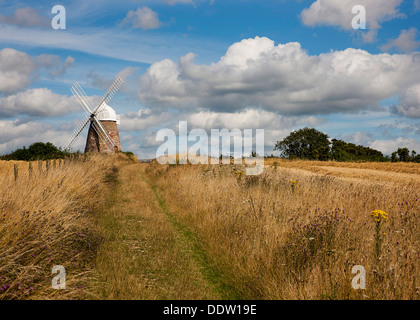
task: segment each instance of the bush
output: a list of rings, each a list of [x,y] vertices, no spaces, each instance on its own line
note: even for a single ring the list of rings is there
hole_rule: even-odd
[[[29,148],[23,147],[22,149],[18,149],[10,154],[0,157],[0,160],[6,160],[27,161],[39,160],[58,159],[62,159],[68,154],[59,149],[50,142],[45,143],[41,142],[37,142],[29,146]]]

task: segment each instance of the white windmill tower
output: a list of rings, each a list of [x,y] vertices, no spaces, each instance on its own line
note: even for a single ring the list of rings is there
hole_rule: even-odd
[[[86,117],[80,121],[67,141],[63,146],[63,150],[67,151],[71,150],[72,146],[85,127],[90,123],[89,130],[86,143],[85,152],[97,152],[108,153],[122,150],[119,137],[118,126],[120,121],[119,117],[113,109],[108,104],[121,87],[124,82],[119,78],[117,78],[104,96],[98,103],[94,104],[90,98],[85,93],[79,84],[76,82],[71,89],[72,92],[87,113]]]

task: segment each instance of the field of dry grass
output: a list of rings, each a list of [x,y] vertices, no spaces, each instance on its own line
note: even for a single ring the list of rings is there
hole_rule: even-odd
[[[351,163],[269,160],[260,176],[246,176],[244,165],[161,165],[155,162],[140,165],[121,154],[113,156],[90,156],[82,160],[57,164],[46,173],[45,161],[40,172],[35,161],[31,177],[26,162],[0,162],[0,299],[271,299],[419,299],[419,254],[420,168],[419,164]],[[52,265],[63,265],[66,269],[66,290],[55,290],[51,288]],[[362,265],[366,271],[366,290],[352,289],[352,267]],[[371,217],[372,210],[383,210],[388,217]],[[14,163],[19,165],[19,179],[15,182],[13,173]]]
[[[144,300],[165,299],[216,299],[220,297],[214,291],[211,285],[204,278],[193,256],[193,245],[172,225],[167,213],[156,198],[153,190],[143,178],[144,167],[137,162],[119,167],[118,182],[112,189],[112,194],[108,199],[105,206],[99,213],[96,220],[103,236],[103,242],[98,251],[97,260],[97,280],[94,286],[96,290],[95,299],[129,300],[136,299]]]
[[[419,299],[419,235],[420,187],[419,180],[420,166],[413,164],[377,164],[323,163],[303,161],[281,161],[267,163],[264,173],[259,176],[245,176],[243,165],[160,165],[156,163],[148,165],[146,172],[164,198],[170,212],[198,238],[202,247],[212,264],[222,276],[221,282],[232,287],[245,299]],[[351,268],[356,265],[362,265],[367,272],[366,290],[354,290],[351,285],[354,275]],[[370,214],[377,209],[388,212],[388,219],[382,218],[377,222]],[[406,175],[414,178],[408,181]]]
[[[102,204],[102,198],[107,192],[107,179],[112,172],[111,168],[120,160],[115,157],[94,156],[81,160],[63,163],[46,172],[45,161],[41,172],[35,162],[31,178],[28,173],[28,163],[0,161],[0,299],[62,299],[83,298],[87,296],[86,287],[94,267],[95,255],[101,236],[96,230],[92,216],[94,211]],[[66,287],[71,290],[54,290],[51,285],[53,265],[63,265],[66,269]],[[14,181],[13,166],[19,164],[19,179]]]
[[[265,159],[265,166],[273,168],[280,167],[307,171],[313,173],[318,173],[322,175],[329,175],[341,177],[357,178],[369,181],[374,181],[379,182],[383,181],[396,182],[410,182],[412,181],[420,183],[420,165],[417,163],[407,163],[401,162],[397,163],[385,162],[362,162],[358,163],[352,162],[343,162],[329,161],[325,162],[321,161],[290,160],[270,158],[271,159]]]

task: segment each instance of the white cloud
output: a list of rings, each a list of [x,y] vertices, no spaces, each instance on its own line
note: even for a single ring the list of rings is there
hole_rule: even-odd
[[[160,113],[153,112],[149,109],[141,109],[136,112],[132,112],[122,115],[121,116],[121,120],[120,131],[140,131],[151,128],[151,127],[162,126],[169,122],[171,120],[173,120],[174,115],[168,112]]]
[[[147,152],[147,158],[156,152],[156,148],[163,143],[156,140],[157,130],[164,128],[173,129],[177,135],[179,121],[187,121],[188,131],[198,128],[206,130],[210,136],[210,129],[238,129],[242,130],[247,129],[265,129],[265,144],[267,153],[271,153],[276,141],[280,140],[287,136],[292,128],[298,128],[304,126],[308,126],[313,127],[325,122],[322,119],[311,116],[303,117],[299,116],[287,117],[262,110],[258,110],[250,109],[239,112],[231,113],[227,113],[204,111],[194,112],[192,109],[182,113],[164,112],[158,112],[154,110],[146,109],[141,110],[123,115],[121,119],[120,132],[143,131],[141,137],[135,137],[126,134],[122,140],[129,150],[141,154],[143,158]]]
[[[343,140],[347,142],[349,142],[353,143],[357,145],[367,146],[368,145],[372,142],[372,134],[368,132],[359,132],[361,131],[354,133],[346,135]]]
[[[42,68],[44,68],[49,71],[50,76],[54,78],[65,73],[66,69],[74,63],[74,58],[69,56],[61,65],[61,59],[55,55],[44,54],[37,57],[32,57],[26,53],[10,48],[5,48],[0,51],[0,94],[10,94],[26,88],[32,81],[35,72]]]
[[[51,27],[51,22],[48,17],[39,15],[36,10],[30,7],[23,8],[17,8],[12,16],[6,16],[0,15],[0,23],[12,24],[24,27],[32,27],[36,26],[47,27]]]
[[[258,37],[233,44],[218,62],[207,65],[194,64],[194,54],[190,53],[180,58],[179,64],[167,59],[153,64],[141,78],[138,95],[146,107],[158,106],[173,107],[180,109],[202,108],[206,110],[230,112],[252,108],[259,108],[284,114],[327,114],[343,112],[355,112],[372,108],[379,108],[380,101],[398,94],[404,89],[420,81],[420,54],[416,53],[409,55],[371,54],[363,50],[349,49],[311,56],[302,49],[298,42],[275,45],[273,40]]]
[[[155,29],[159,28],[162,24],[159,20],[158,14],[154,11],[148,7],[145,6],[136,10],[137,11],[131,10],[129,11],[123,21],[123,23],[127,23],[131,24],[133,28],[140,28],[144,30]]]
[[[271,130],[278,129],[289,129],[298,125],[302,125],[304,124],[312,126],[322,123],[321,119],[312,116],[304,117],[292,116],[286,117],[275,113],[262,110],[248,109],[239,112],[231,113],[225,113],[205,111],[196,112],[188,115],[186,119],[189,125],[196,128],[201,128],[206,130],[215,129],[220,129],[225,128],[230,130],[235,129],[267,129]]]
[[[417,29],[413,27],[407,30],[402,30],[398,38],[390,40],[390,41],[381,47],[381,50],[386,51],[387,51],[394,47],[404,52],[412,52],[416,50],[420,45],[420,41],[416,41],[417,35]]]
[[[420,118],[420,83],[412,86],[403,91],[400,97],[400,104],[396,106],[396,111],[400,114],[407,116],[407,117]]]
[[[9,48],[5,48],[0,51],[0,93],[4,93],[8,94],[23,89],[30,84],[33,72],[38,68],[35,62],[28,54]]]
[[[30,116],[49,117],[67,114],[79,109],[78,105],[73,97],[69,97],[54,93],[50,90],[46,88],[38,88],[36,89],[30,89],[26,91],[0,98],[0,116],[6,117],[27,115]]]
[[[54,78],[58,76],[63,75],[70,66],[74,64],[75,60],[73,57],[69,56],[66,59],[63,64],[61,64],[61,60],[59,56],[47,54],[43,54],[35,58],[35,60],[37,63],[39,67],[43,67],[48,70],[49,70],[49,73],[50,77]]]
[[[316,0],[310,7],[303,10],[301,16],[303,23],[308,26],[320,26],[322,25],[339,27],[345,30],[352,30],[352,21],[355,15],[352,12],[352,8],[356,5],[361,5],[365,7],[366,11],[368,33],[363,35],[365,42],[372,42],[376,36],[377,30],[381,28],[380,24],[384,21],[402,17],[404,16],[399,11],[399,7],[403,0],[339,0]]]
[[[28,146],[36,142],[52,142],[54,145],[59,146],[67,139],[70,134],[70,131],[65,131],[56,126],[49,124],[32,121],[25,121],[15,120],[11,121],[5,120],[0,120],[0,155],[4,155],[24,146]]]
[[[324,122],[325,120],[311,116],[283,116],[275,113],[262,110],[248,109],[239,112],[231,113],[226,113],[203,111],[190,114],[185,118],[188,122],[189,130],[195,128],[200,128],[209,131],[212,129],[226,129],[230,130],[237,129],[241,130],[248,129],[264,129],[264,133],[265,137],[264,141],[267,148],[271,151],[277,141],[281,140],[289,134],[292,128],[297,128],[306,126],[310,127],[314,127]]]
[[[378,150],[382,152],[386,155],[390,155],[391,154],[399,148],[402,148],[407,147],[410,151],[415,149],[418,153],[420,149],[420,141],[417,140],[412,138],[398,137],[398,138],[390,140],[377,140],[373,141],[370,145],[371,148]]]

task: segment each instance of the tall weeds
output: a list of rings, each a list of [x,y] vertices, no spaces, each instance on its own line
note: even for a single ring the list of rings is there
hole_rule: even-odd
[[[216,269],[223,275],[222,279],[226,284],[233,285],[244,299],[419,299],[419,259],[419,185],[401,180],[394,183],[355,179],[346,179],[284,168],[281,161],[273,168],[267,168],[261,176],[244,176],[236,173],[245,169],[238,165],[165,166],[150,164],[148,174],[164,196],[169,210],[195,233],[206,253]],[[367,270],[366,290],[354,290],[350,284],[354,275],[351,271],[354,265],[361,265]],[[377,209],[388,212],[388,219],[380,225],[381,241],[379,249],[375,241],[377,227],[370,214]]]
[[[96,229],[92,218],[107,193],[106,175],[111,173],[112,164],[118,156],[107,156],[97,155],[83,158],[57,166],[46,172],[45,163],[41,173],[35,165],[31,176],[25,173],[23,163],[20,163],[19,179],[14,181],[12,174],[0,176],[0,299],[80,299],[88,296],[89,290],[87,286],[94,267],[95,250],[100,242],[100,236]],[[52,274],[53,265],[63,265],[66,270],[66,290],[52,290],[51,281],[56,274]],[[11,165],[6,162],[0,162],[0,167]]]

